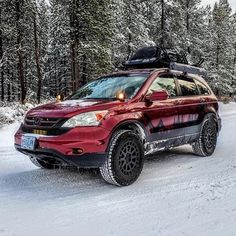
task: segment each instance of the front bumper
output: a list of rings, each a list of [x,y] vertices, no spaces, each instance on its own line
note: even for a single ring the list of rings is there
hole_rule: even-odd
[[[35,157],[39,159],[45,160],[50,159],[76,166],[81,167],[95,168],[100,167],[103,165],[106,159],[106,154],[107,148],[109,141],[111,132],[101,127],[84,127],[74,128],[63,134],[55,136],[36,135],[28,133],[24,133],[21,126],[15,135],[15,148],[22,153],[29,156]],[[21,140],[23,135],[34,136],[38,139],[37,140],[36,147],[34,151],[26,150],[21,148]],[[75,148],[83,151],[79,154],[74,152]]]
[[[105,153],[91,153],[83,154],[78,156],[72,155],[74,156],[64,155],[55,150],[49,149],[36,149],[33,151],[26,150],[21,148],[20,145],[15,145],[16,150],[30,157],[34,157],[40,160],[45,161],[53,161],[53,163],[58,163],[71,165],[80,167],[85,168],[98,168],[102,166],[105,163],[107,154]]]

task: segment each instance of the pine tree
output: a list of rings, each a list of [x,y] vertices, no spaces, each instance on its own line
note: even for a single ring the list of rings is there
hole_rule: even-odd
[[[70,57],[71,59],[70,42],[70,20],[68,2],[60,0],[52,0],[50,3],[50,10],[51,12],[48,25],[49,29],[49,43],[45,67],[45,73],[44,90],[49,97],[54,97],[59,94],[62,93],[67,96],[72,91],[71,72],[71,64]]]
[[[1,100],[4,101],[4,74],[2,66],[3,56],[3,35],[2,30],[3,32],[2,25],[2,2],[0,2],[1,6],[0,4],[0,67],[1,89]]]
[[[233,15],[231,19],[231,31],[232,39],[233,49],[232,70],[232,87],[234,92],[236,88],[236,13],[234,14]]]
[[[28,100],[40,102],[43,97],[51,98],[62,92],[66,96],[89,81],[121,66],[123,61],[137,49],[144,46],[157,44],[169,48],[176,48],[182,50],[188,55],[190,62],[195,63],[201,58],[205,58],[204,66],[209,72],[209,81],[215,90],[219,89],[222,94],[232,93],[236,86],[236,14],[233,15],[227,0],[219,0],[212,11],[210,7],[201,7],[201,0],[147,0],[103,0],[99,1],[93,0],[89,1],[81,0],[51,0],[49,7],[44,0],[0,0],[0,96],[2,101],[24,101]]]
[[[171,2],[170,17],[171,21],[170,28],[170,34],[171,46],[175,46],[180,49],[184,51],[185,53],[189,55],[190,62],[196,62],[199,58],[203,56],[202,47],[204,43],[206,32],[207,27],[205,19],[206,13],[206,9],[200,6],[201,0],[179,0]]]
[[[115,14],[113,15],[114,29],[113,46],[112,50],[113,54],[113,60],[115,67],[119,67],[123,61],[124,61],[136,50],[141,47],[149,45],[155,45],[149,34],[150,30],[149,26],[152,25],[149,23],[150,15],[149,15],[151,11],[149,7],[149,2],[141,0],[127,1],[129,0],[121,0],[119,1],[112,1],[112,10]]]
[[[35,60],[37,71],[37,99],[38,103],[40,103],[42,95],[42,85],[45,72],[45,66],[47,54],[48,46],[48,8],[44,0],[41,0],[37,2],[37,4],[33,20],[35,51]]]
[[[212,78],[212,86],[222,94],[232,91],[232,44],[230,28],[231,9],[227,0],[220,0],[219,3],[216,3],[213,10],[212,20],[209,26],[211,33],[210,43],[211,47],[207,48],[210,53],[210,57],[208,59],[208,64],[210,64],[209,71]]]
[[[80,1],[71,1],[70,15],[71,17],[71,39],[73,47],[74,55],[72,59],[75,63],[75,76],[76,88],[80,87],[90,80],[95,78],[106,72],[111,68],[111,57],[110,53],[111,33],[112,28],[111,25],[110,4],[110,0],[104,0],[98,1],[94,0],[88,1],[82,0]]]

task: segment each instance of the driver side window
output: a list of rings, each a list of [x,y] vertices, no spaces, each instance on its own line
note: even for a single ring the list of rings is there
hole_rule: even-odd
[[[177,95],[177,90],[176,86],[175,79],[169,75],[167,76],[161,76],[156,78],[150,87],[148,91],[148,94],[150,94],[154,92],[155,91],[161,91],[166,90],[171,98],[178,96]]]

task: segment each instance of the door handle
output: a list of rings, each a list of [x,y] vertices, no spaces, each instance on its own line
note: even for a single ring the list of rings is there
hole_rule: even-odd
[[[175,101],[175,105],[181,105],[182,103],[182,101],[178,100],[179,101]]]
[[[200,101],[201,103],[205,103],[207,101],[203,98],[201,98]]]

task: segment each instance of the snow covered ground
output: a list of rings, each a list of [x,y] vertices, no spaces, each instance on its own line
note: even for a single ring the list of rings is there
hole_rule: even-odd
[[[221,133],[215,155],[207,158],[200,158],[191,154],[191,150],[188,146],[179,148],[172,151],[153,156],[146,161],[143,173],[137,182],[131,186],[123,188],[119,188],[105,184],[97,175],[90,173],[79,173],[75,171],[63,170],[55,170],[51,171],[37,169],[30,163],[26,157],[16,152],[13,147],[13,136],[18,124],[8,126],[0,130],[0,235],[6,236],[15,235],[19,236],[36,235],[120,235],[124,236],[141,235],[199,235],[217,235],[232,236],[236,235],[236,128],[236,104],[221,105],[221,113],[223,120],[223,129]]]

